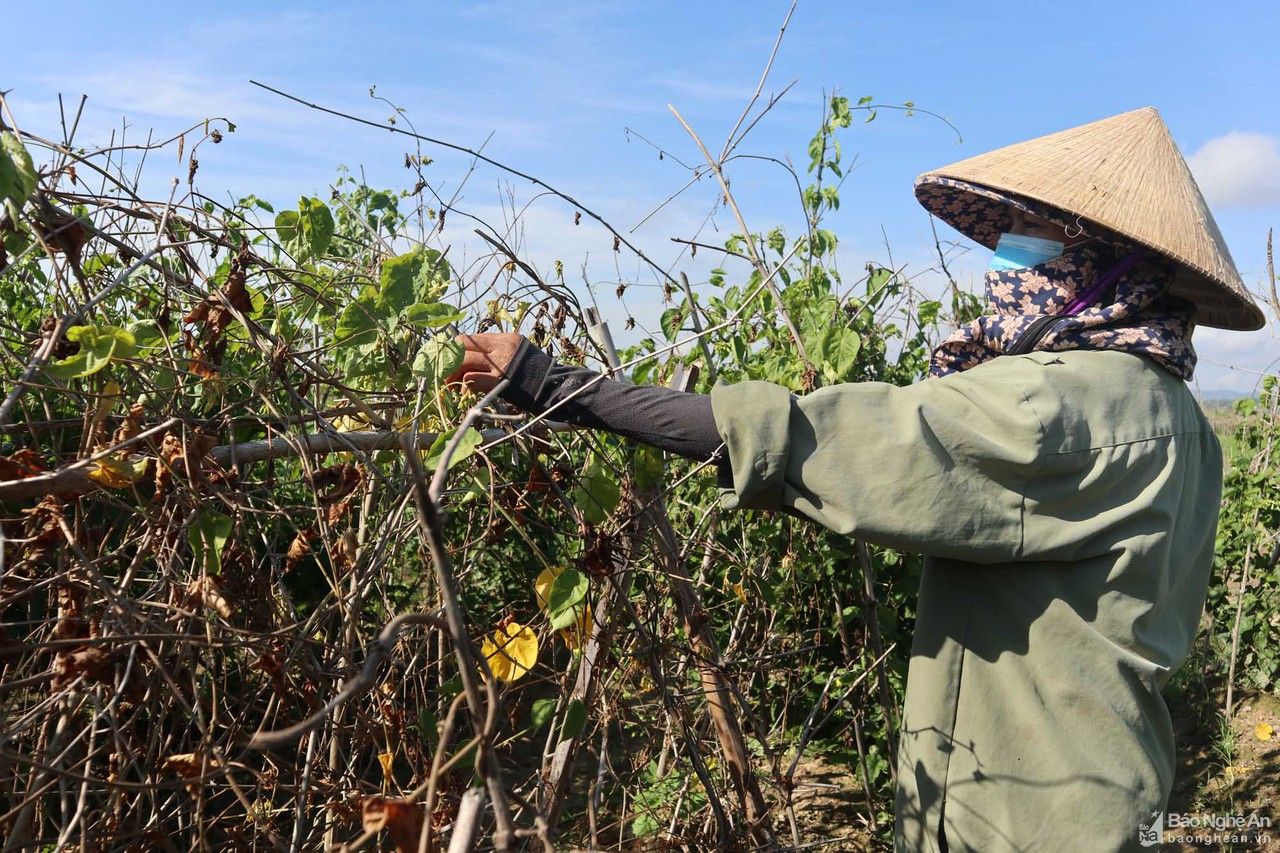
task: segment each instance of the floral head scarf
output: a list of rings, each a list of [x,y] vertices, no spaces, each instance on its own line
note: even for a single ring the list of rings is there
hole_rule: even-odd
[[[1184,300],[1166,295],[1170,272],[1164,265],[1149,258],[1140,261],[1095,301],[1073,316],[1063,311],[1087,292],[1097,278],[1122,259],[1106,248],[1082,244],[1040,265],[1012,271],[989,271],[986,275],[987,313],[957,330],[934,350],[929,373],[935,377],[963,370],[1003,354],[1033,322],[1047,314],[1064,316],[1035,346],[1034,350],[1110,349],[1146,355],[1183,380],[1191,379],[1197,359],[1191,342],[1193,306]]]
[[[1146,355],[1181,379],[1191,379],[1197,358],[1191,342],[1194,305],[1167,292],[1173,271],[1169,263],[1146,251],[1093,239],[1066,250],[1064,254],[1032,267],[1009,271],[988,271],[985,279],[986,313],[955,331],[934,350],[928,375],[941,376],[965,370],[1005,353],[1031,325],[1047,316],[1062,316],[1035,344],[1034,350],[1110,349]],[[987,245],[993,245],[1001,232],[1010,226],[1009,208],[992,198],[971,196],[974,211],[948,210],[950,221],[962,220],[971,226],[959,229]],[[949,196],[947,205],[964,204],[964,196]],[[1043,216],[1042,210],[1013,205]]]

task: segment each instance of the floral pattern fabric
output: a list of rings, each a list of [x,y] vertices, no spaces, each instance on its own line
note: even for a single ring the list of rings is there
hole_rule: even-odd
[[[980,244],[994,249],[1001,234],[1009,230],[1012,225],[1011,209],[1017,209],[1067,228],[1074,234],[1078,231],[1107,239],[1111,237],[1105,230],[1084,220],[1071,216],[1059,209],[1026,197],[1001,192],[990,188],[960,180],[935,176],[925,176],[918,181],[915,190],[917,198],[929,212]]]
[[[986,314],[958,329],[934,350],[929,376],[941,376],[965,370],[1005,353],[1031,324],[1044,315],[1064,315],[1034,346],[1034,350],[1110,349],[1145,355],[1183,380],[1192,378],[1197,357],[1191,342],[1194,306],[1185,300],[1166,294],[1173,272],[1169,264],[1148,254],[1095,300],[1076,315],[1062,314],[1068,305],[1087,292],[1100,275],[1104,275],[1129,250],[1091,241],[1069,248],[1064,254],[1038,265],[1013,271],[989,271],[985,276]]]

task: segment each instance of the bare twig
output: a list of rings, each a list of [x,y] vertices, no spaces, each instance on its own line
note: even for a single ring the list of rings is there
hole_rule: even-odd
[[[558,197],[600,224],[617,240],[643,261],[664,280],[670,278],[664,270],[597,213],[573,197],[561,191],[532,175],[506,165],[470,148],[366,119],[308,101],[257,81],[249,80],[252,84],[312,109],[392,133],[406,136],[435,145],[460,152],[486,163],[510,174],[528,181]]]
[[[304,720],[283,730],[255,733],[247,745],[252,749],[265,750],[291,743],[317,726],[334,710],[369,689],[372,685],[379,664],[394,648],[402,628],[413,625],[428,625],[440,631],[448,631],[448,624],[436,615],[419,613],[405,613],[395,617],[386,624],[368,654],[360,673],[344,685],[342,690],[334,696],[320,709]]]
[[[701,139],[674,106],[668,105],[669,109],[696,144],[714,173],[720,185],[724,201],[728,204],[734,215],[743,236],[743,240],[756,271],[777,302],[777,310],[787,326],[799,355],[814,383],[818,381],[816,368],[808,356],[802,338],[789,313],[767,265],[759,253],[753,237],[731,192],[727,181],[723,173],[720,161],[714,159]]]
[[[177,185],[175,180],[168,203],[157,230],[157,245],[90,298],[58,319],[51,331],[47,334],[21,376],[0,405],[0,427],[7,423],[19,398],[48,360],[67,329],[76,324],[141,267],[150,262],[152,258],[169,247],[161,238]]]
[[[411,476],[418,522],[435,570],[437,583],[459,667],[459,672],[474,727],[481,736],[479,762],[493,805],[497,826],[493,838],[494,848],[502,853],[511,850],[515,842],[514,830],[500,768],[492,751],[492,736],[500,703],[494,679],[478,657],[472,645],[447,552],[444,547],[438,507],[430,491],[418,459],[415,445],[408,436],[402,436],[401,445]],[[479,681],[483,677],[487,703],[482,701]],[[467,414],[472,421],[478,413],[478,405]],[[464,420],[459,432],[470,426],[468,420]],[[447,458],[440,464],[447,471]]]

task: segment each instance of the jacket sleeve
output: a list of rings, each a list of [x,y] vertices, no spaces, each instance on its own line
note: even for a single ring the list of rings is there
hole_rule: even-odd
[[[711,401],[707,395],[681,392],[667,387],[623,384],[587,368],[558,364],[546,353],[525,339],[505,372],[510,383],[501,395],[506,401],[536,416],[551,411],[548,417],[577,426],[605,430],[699,462],[718,459],[721,442],[712,413]]]
[[[990,563],[1022,558],[1027,486],[1041,467],[1044,427],[1023,389],[1036,365],[1004,363],[902,387],[876,382],[835,385],[798,398],[776,384],[754,381],[715,387],[711,394],[714,418],[727,447],[732,484],[720,487],[723,507],[778,509],[808,518],[840,533],[927,555]]]

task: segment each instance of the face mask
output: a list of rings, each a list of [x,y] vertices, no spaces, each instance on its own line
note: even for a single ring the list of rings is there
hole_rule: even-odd
[[[1064,252],[1064,242],[1006,232],[1001,235],[989,266],[989,270],[998,271],[1014,270],[1037,265],[1060,255]]]

